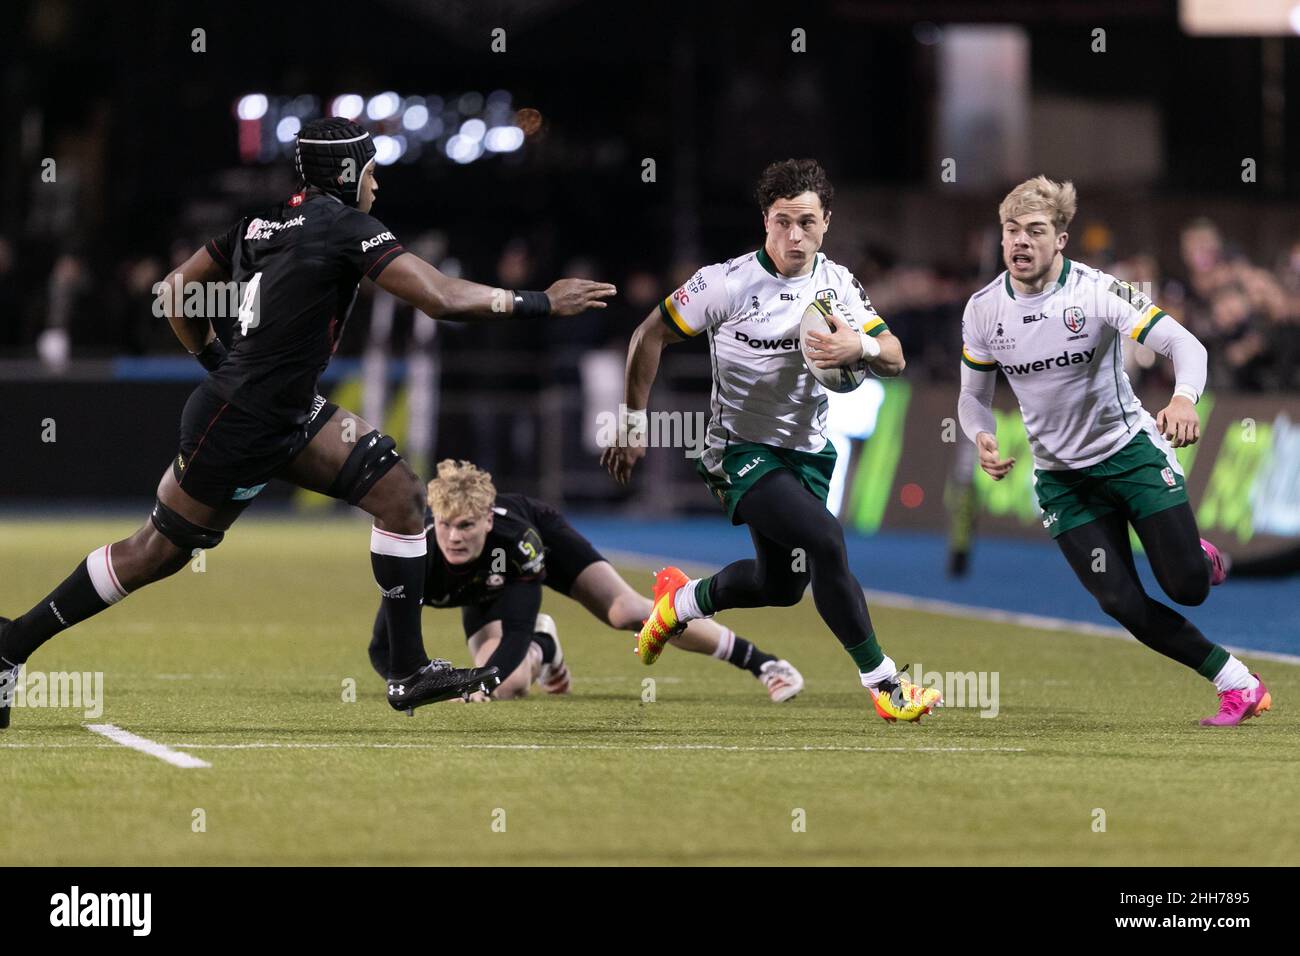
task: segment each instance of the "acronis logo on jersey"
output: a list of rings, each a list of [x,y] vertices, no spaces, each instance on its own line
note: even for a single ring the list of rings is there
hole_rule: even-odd
[[[365,252],[371,249],[379,246],[385,242],[396,241],[394,236],[390,231],[385,231],[361,243],[361,252]]]

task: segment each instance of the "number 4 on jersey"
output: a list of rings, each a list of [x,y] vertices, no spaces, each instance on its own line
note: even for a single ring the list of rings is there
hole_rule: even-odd
[[[238,318],[242,334],[247,336],[250,329],[255,328],[259,325],[259,310],[257,306],[257,297],[262,273],[257,271],[247,283],[245,289],[238,312]]]

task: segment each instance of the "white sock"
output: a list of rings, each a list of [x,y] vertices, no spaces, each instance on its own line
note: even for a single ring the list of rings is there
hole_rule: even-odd
[[[880,664],[870,672],[860,673],[861,681],[864,687],[871,688],[875,687],[883,682],[892,678],[897,674],[897,667],[890,657],[885,656]]]
[[[678,589],[674,597],[674,609],[678,622],[686,622],[707,617],[699,608],[695,592],[700,579],[690,579],[687,583]]]
[[[729,629],[723,628],[723,632],[719,639],[717,647],[712,655],[714,658],[725,661],[729,659],[731,653],[734,648],[735,633]]]
[[[1219,694],[1229,690],[1251,690],[1258,685],[1258,680],[1251,674],[1246,666],[1234,656],[1229,656],[1228,660],[1212,680]]]

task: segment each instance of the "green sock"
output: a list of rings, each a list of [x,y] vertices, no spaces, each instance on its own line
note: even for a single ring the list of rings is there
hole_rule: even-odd
[[[884,654],[879,645],[873,629],[864,642],[846,649],[853,659],[860,673],[866,674],[876,669],[884,661]]]
[[[1197,669],[1197,673],[1209,680],[1213,681],[1229,659],[1230,655],[1223,647],[1215,645],[1204,661]]]
[[[713,615],[715,611],[712,601],[710,591],[712,576],[700,579],[695,586],[695,596],[696,602],[701,612],[707,616]]]

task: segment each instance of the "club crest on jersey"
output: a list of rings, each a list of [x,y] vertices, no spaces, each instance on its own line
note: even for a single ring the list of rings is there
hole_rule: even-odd
[[[1171,487],[1176,486],[1176,479],[1173,471],[1171,467],[1166,467],[1161,470],[1161,475],[1167,485]]]
[[[1078,333],[1083,329],[1086,323],[1086,318],[1083,309],[1078,307],[1067,307],[1063,313],[1063,322],[1067,329],[1073,333]]]
[[[835,290],[831,288],[827,288],[817,292],[815,296],[816,299],[829,302],[834,300],[837,298]]]

